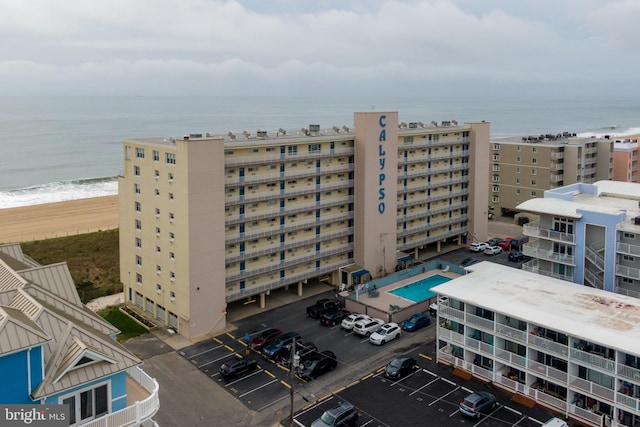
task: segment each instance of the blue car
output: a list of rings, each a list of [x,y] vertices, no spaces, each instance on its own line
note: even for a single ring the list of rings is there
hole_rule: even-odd
[[[301,341],[300,335],[296,332],[288,332],[270,341],[263,349],[262,353],[265,358],[275,360],[278,355],[286,348],[290,346],[293,341]]]
[[[425,326],[430,325],[430,317],[428,314],[420,313],[416,313],[402,323],[402,329],[409,332],[415,331]]]

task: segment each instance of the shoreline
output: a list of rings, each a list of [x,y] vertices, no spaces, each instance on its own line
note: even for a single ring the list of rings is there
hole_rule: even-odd
[[[119,227],[119,207],[117,195],[105,196],[10,208],[0,208],[0,244],[26,242],[115,229]]]

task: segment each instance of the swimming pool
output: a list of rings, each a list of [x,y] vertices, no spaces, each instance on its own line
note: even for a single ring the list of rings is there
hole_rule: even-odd
[[[416,302],[420,302],[426,300],[435,296],[435,294],[429,290],[436,286],[451,280],[450,278],[437,274],[423,279],[393,290],[390,293],[403,298]]]

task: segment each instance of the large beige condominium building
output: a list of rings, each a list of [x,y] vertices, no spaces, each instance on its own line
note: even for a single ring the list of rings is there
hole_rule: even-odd
[[[543,135],[531,137],[495,139],[491,141],[491,153],[489,185],[489,209],[495,215],[509,215],[517,212],[516,206],[524,201],[543,196],[543,191],[579,182],[592,183],[598,180],[611,180],[613,175],[613,141],[606,139],[582,138],[566,132],[558,135]]]
[[[126,301],[148,316],[190,338],[224,330],[228,303],[258,295],[262,307],[270,290],[295,285],[302,296],[306,280],[325,278],[337,286],[349,281],[349,271],[375,278],[395,270],[399,253],[415,257],[423,247],[438,250],[444,241],[460,243],[473,234],[482,240],[487,234],[487,190],[489,151],[489,122],[458,124],[454,121],[424,127],[421,123],[398,124],[398,112],[354,113],[355,130],[334,128],[324,131],[317,124],[292,135],[281,129],[273,134],[262,131],[225,136],[191,135],[179,139],[155,138],[124,141],[124,173],[119,177],[121,279],[124,285]]]
[[[640,182],[640,176],[638,173],[638,135],[632,135],[634,136],[625,137],[625,139],[616,139],[614,142],[614,172],[613,179],[617,181],[634,182]]]

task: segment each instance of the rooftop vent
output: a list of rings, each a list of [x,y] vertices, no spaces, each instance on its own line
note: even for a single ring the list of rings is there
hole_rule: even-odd
[[[634,218],[634,224],[636,225],[640,225],[640,216],[638,216]]]
[[[267,138],[267,131],[259,129],[257,131],[257,137],[260,138]]]
[[[242,133],[244,137],[248,139],[249,138],[251,137],[251,134],[246,130],[245,129]]]
[[[335,133],[339,133],[340,132],[340,128],[337,126],[333,126],[332,129]]]
[[[287,131],[283,128],[279,128],[277,132],[278,135],[284,135],[282,136],[286,135]]]
[[[235,140],[236,139],[236,135],[231,131],[229,131],[227,135],[228,135],[228,136],[231,140]]]
[[[200,133],[192,133],[188,136],[191,138],[201,138],[204,136]]]
[[[412,129],[416,129],[418,126],[417,122],[410,122],[409,124],[409,128]]]
[[[342,128],[344,132],[348,133],[350,130],[350,128],[348,126],[344,125],[343,124]]]
[[[451,121],[442,121],[440,126],[447,127],[451,126]]]
[[[309,134],[312,136],[318,136],[320,133],[320,125],[318,124],[310,124],[309,127]]]

